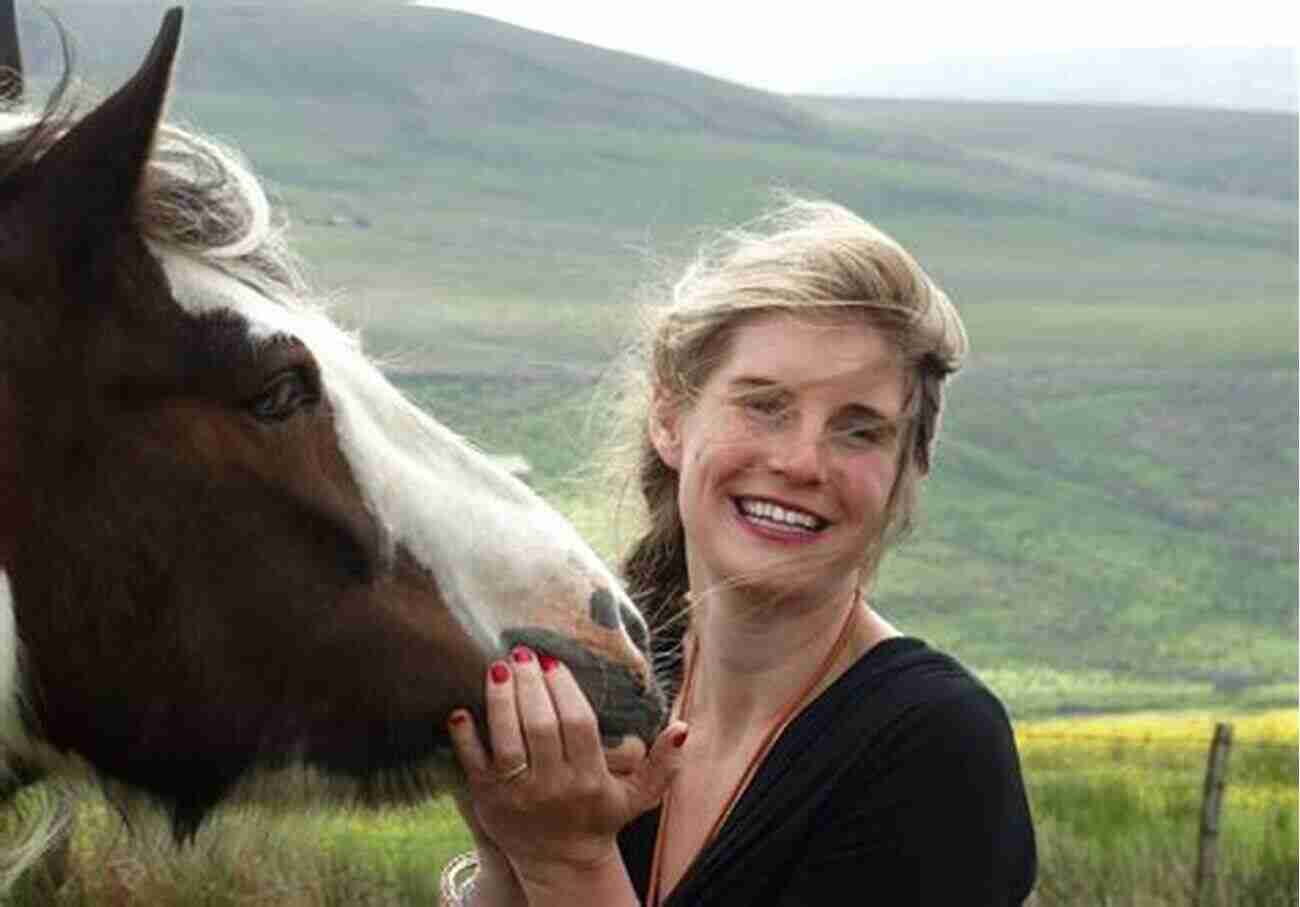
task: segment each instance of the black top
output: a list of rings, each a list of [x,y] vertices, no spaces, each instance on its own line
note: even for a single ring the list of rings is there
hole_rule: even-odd
[[[1009,720],[999,700],[956,661],[913,638],[899,637],[878,643],[804,710],[783,732],[718,834],[699,855],[663,907],[793,907],[797,905],[887,905],[891,907],[1003,907],[1023,904],[1037,874],[1034,833]],[[638,895],[644,901],[660,811],[655,808],[628,825],[619,836],[619,846]]]

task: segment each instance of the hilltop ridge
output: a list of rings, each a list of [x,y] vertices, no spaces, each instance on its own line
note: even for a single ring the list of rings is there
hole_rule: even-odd
[[[387,111],[391,116],[437,123],[444,130],[479,123],[559,127],[581,125],[698,132],[745,138],[800,141],[820,131],[820,117],[779,96],[631,54],[608,50],[458,11],[379,1],[361,5],[299,2],[196,4],[187,9],[186,38],[176,79],[180,104],[193,92],[321,101]],[[100,83],[121,79],[137,64],[169,0],[64,0],[51,8],[76,41],[79,66]],[[34,10],[19,11],[30,68],[47,73],[61,65],[50,28]]]

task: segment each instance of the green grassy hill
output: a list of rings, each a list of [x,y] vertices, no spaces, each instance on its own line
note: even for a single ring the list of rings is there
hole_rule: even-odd
[[[904,136],[979,153],[1001,152],[1020,160],[1048,158],[1053,161],[1202,192],[1212,192],[1269,200],[1287,205],[1292,223],[1297,189],[1295,116],[1280,114],[1176,108],[883,100],[806,96],[798,99],[799,103],[837,123],[884,136]]]
[[[363,327],[372,350],[398,356],[400,380],[443,419],[490,448],[523,452],[536,466],[538,484],[608,553],[619,545],[608,504],[571,479],[601,427],[587,424],[589,392],[625,334],[631,302],[678,266],[705,226],[729,224],[758,212],[777,187],[835,198],[876,221],[912,248],[964,310],[975,352],[953,389],[951,413],[919,533],[884,569],[879,605],[901,625],[955,651],[990,679],[1020,713],[1296,701],[1297,407],[1296,116],[1218,111],[787,98],[464,14],[376,2],[267,0],[191,6],[173,112],[243,148],[291,214],[300,245],[323,285],[337,290],[339,317]],[[163,2],[56,0],[52,7],[78,41],[78,74],[111,86],[144,52]],[[30,61],[48,79],[56,61],[50,28],[30,9],[20,10]]]

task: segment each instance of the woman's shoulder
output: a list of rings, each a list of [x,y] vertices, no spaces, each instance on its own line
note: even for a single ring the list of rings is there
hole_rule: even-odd
[[[913,638],[902,637],[882,642],[840,679],[846,681],[826,707],[811,715],[800,736],[834,754],[834,765],[826,769],[827,801],[836,810],[876,809],[881,802],[907,802],[909,809],[924,811],[924,803],[941,813],[969,800],[966,816],[989,814],[1012,818],[1016,828],[1026,824],[1027,809],[1014,731],[1001,699],[955,658]]]
[[[879,642],[860,657],[828,692],[833,692],[838,685],[845,688],[841,695],[856,699],[866,692],[904,697],[908,700],[939,700],[967,696],[980,697],[993,694],[975,674],[955,657],[931,646],[920,638],[909,636],[894,636]]]
[[[844,727],[848,738],[870,732],[875,739],[924,725],[945,738],[994,735],[1004,737],[1010,734],[1010,722],[1001,700],[970,670],[956,658],[915,637],[901,636],[883,640],[862,656],[827,691],[814,713],[816,725]]]

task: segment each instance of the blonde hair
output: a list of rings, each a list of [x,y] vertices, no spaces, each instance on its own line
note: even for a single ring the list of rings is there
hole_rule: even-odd
[[[675,653],[684,625],[680,619],[688,586],[684,532],[677,504],[677,473],[663,463],[649,437],[647,416],[656,398],[687,408],[724,357],[737,330],[758,315],[777,313],[799,316],[858,315],[883,335],[899,356],[905,375],[904,434],[898,471],[878,541],[863,553],[862,585],[869,586],[883,553],[913,527],[920,481],[931,469],[941,417],[945,382],[961,365],[969,347],[961,319],[947,296],[896,241],[847,209],[830,202],[788,198],[776,209],[704,246],[673,287],[667,304],[648,306],[641,336],[626,356],[618,395],[623,425],[621,453],[611,461],[624,477],[635,474],[644,508],[641,531],[620,564],[630,592],[655,631],[655,651],[661,661]]]

